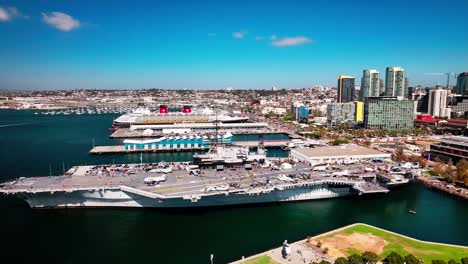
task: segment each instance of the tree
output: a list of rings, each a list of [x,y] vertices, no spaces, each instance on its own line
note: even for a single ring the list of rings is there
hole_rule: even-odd
[[[402,256],[395,252],[392,252],[384,259],[386,263],[391,264],[404,264],[404,258]]]
[[[330,262],[323,260],[318,264],[332,264]]]
[[[335,264],[349,264],[348,260],[347,259],[343,257],[340,257],[336,259],[334,263]]]
[[[448,263],[443,260],[432,260],[432,264],[446,264]]]
[[[349,255],[348,260],[349,264],[362,264],[364,263],[363,259],[360,255],[356,254],[354,254],[350,256]]]
[[[448,261],[448,264],[458,264],[460,263],[452,259]]]
[[[464,264],[468,264],[468,257],[465,257],[461,259],[461,263]]]
[[[347,259],[343,258],[344,257],[340,257],[336,259],[334,264],[349,264]]]
[[[414,255],[410,254],[404,257],[406,264],[420,264],[422,263],[418,258],[417,259]]]
[[[348,144],[349,142],[347,140],[343,139],[337,139],[331,142],[331,144],[335,146],[344,144]]]
[[[393,159],[396,161],[403,161],[405,157],[403,150],[404,149],[400,146],[398,146],[395,150],[393,154]]]
[[[363,257],[364,262],[371,264],[374,264],[378,262],[379,261],[379,257],[376,253],[367,251],[362,254],[362,259]]]
[[[468,161],[464,159],[462,159],[456,164],[457,170],[457,180],[463,182],[467,187],[468,185]]]

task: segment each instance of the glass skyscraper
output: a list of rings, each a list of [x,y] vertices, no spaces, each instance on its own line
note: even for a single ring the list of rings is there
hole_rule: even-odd
[[[338,84],[337,89],[338,87],[337,98],[337,102],[342,103],[347,102],[351,102],[355,100],[355,81],[354,77],[350,76],[340,75],[338,77]]]
[[[362,101],[367,97],[371,97],[380,96],[380,88],[381,90],[380,83],[380,73],[376,70],[372,69],[370,70],[365,70],[363,71],[363,75],[361,81],[360,100]]]
[[[468,95],[468,72],[462,72],[464,73],[460,73],[457,78],[457,82],[456,93],[459,94],[464,95]]]
[[[385,91],[385,95],[388,96],[392,96],[402,98],[406,98],[407,93],[404,68],[399,67],[388,67],[386,68]]]

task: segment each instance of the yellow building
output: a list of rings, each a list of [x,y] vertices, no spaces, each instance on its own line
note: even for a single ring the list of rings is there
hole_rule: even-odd
[[[356,102],[355,101],[356,109],[356,122],[363,122],[364,114],[364,106],[363,102],[358,102],[360,101]]]

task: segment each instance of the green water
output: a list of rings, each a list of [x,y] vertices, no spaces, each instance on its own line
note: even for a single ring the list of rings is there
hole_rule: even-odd
[[[0,249],[2,260],[12,260],[17,263],[208,263],[211,252],[215,255],[215,263],[224,263],[280,245],[286,239],[293,241],[355,222],[364,222],[420,239],[441,242],[468,245],[468,205],[466,201],[426,189],[417,184],[411,184],[384,195],[356,197],[305,202],[189,210],[127,209],[80,209],[58,210],[30,210],[23,201],[10,197],[0,197]],[[139,162],[139,155],[91,156],[86,154],[92,146],[93,138],[96,145],[115,144],[119,142],[108,138],[109,133],[107,129],[115,115],[74,116],[51,116],[35,115],[31,112],[0,111],[0,158],[2,167],[0,181],[24,176],[49,175],[49,164],[55,174],[60,174],[64,167],[80,164]],[[176,160],[190,160],[192,153],[144,154],[143,161]],[[418,211],[416,215],[408,214],[409,209]],[[22,125],[10,126],[4,125],[30,123]]]

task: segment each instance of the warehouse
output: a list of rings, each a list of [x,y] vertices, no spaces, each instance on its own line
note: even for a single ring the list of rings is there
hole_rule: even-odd
[[[379,160],[384,159],[390,158],[392,154],[385,153],[369,148],[353,144],[347,144],[349,145],[333,146],[329,146],[313,148],[304,148],[292,149],[290,154],[292,158],[301,161],[310,162],[311,165],[326,163],[350,163],[362,161],[369,161],[379,159]]]

